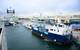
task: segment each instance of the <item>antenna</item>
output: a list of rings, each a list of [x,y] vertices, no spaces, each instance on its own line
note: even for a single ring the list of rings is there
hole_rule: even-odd
[[[42,14],[40,12],[40,17],[42,17]]]

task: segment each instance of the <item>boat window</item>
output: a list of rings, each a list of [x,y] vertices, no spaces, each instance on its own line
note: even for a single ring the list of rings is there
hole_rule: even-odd
[[[55,28],[54,31],[56,31]]]
[[[63,24],[65,20],[61,20],[61,21]]]
[[[62,25],[57,25],[60,27],[62,27]]]
[[[54,25],[57,26],[57,24]]]
[[[52,31],[53,31],[53,29],[49,29]]]

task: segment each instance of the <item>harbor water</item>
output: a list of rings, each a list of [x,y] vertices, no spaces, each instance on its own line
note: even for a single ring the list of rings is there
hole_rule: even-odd
[[[5,35],[7,43],[7,50],[80,50],[80,48],[77,46],[73,44],[71,45],[66,46],[65,44],[65,46],[61,45],[56,45],[58,44],[48,42],[32,34],[31,30],[28,29],[20,24],[18,24],[14,26],[5,26],[5,33],[6,31]]]

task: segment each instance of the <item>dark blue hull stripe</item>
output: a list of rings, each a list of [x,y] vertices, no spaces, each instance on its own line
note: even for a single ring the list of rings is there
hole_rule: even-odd
[[[72,41],[67,38],[67,37],[55,34],[52,33],[48,33],[48,35],[44,34],[44,32],[41,32],[37,30],[32,29],[32,32],[36,32],[37,35],[38,33],[39,37],[42,33],[44,37],[46,36],[48,40],[53,41],[56,39],[56,41],[64,43],[70,42]]]

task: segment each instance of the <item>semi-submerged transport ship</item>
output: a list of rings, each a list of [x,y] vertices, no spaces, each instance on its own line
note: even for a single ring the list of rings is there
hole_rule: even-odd
[[[37,24],[33,24],[32,27],[32,33],[36,35],[40,36],[40,37],[52,42],[57,42],[61,44],[71,44],[72,40],[72,33],[70,27],[66,25],[61,23],[57,23],[52,25],[48,24],[44,24],[36,23]]]
[[[7,16],[5,16],[5,23],[4,21],[5,25],[5,26],[9,26],[14,25],[16,24],[14,20],[15,16],[15,10],[10,8],[8,10],[7,8],[6,14],[7,12]]]

